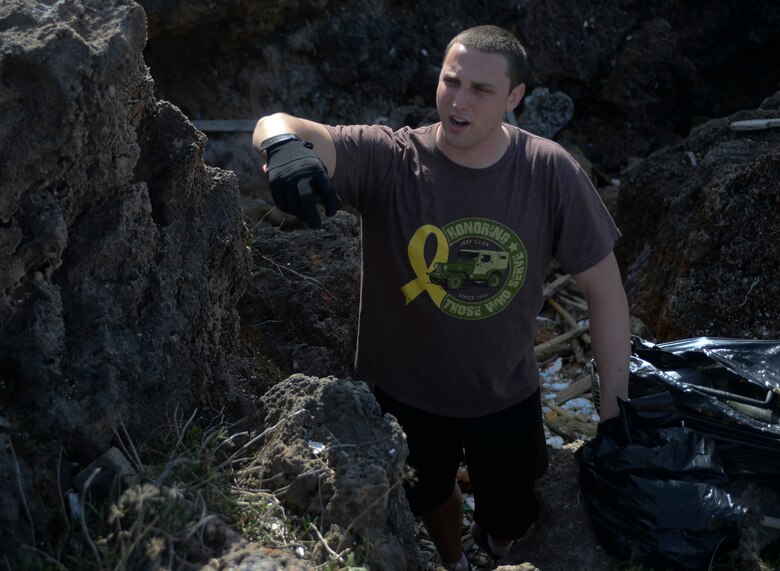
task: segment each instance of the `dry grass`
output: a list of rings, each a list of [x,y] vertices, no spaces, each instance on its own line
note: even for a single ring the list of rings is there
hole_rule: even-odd
[[[59,509],[64,517],[63,533],[57,542],[45,551],[28,545],[12,569],[72,569],[105,571],[141,569],[197,569],[223,554],[235,542],[256,542],[264,546],[288,551],[293,556],[306,561],[319,543],[327,555],[325,562],[308,561],[313,567],[330,570],[359,569],[356,554],[349,549],[337,552],[327,545],[315,519],[288,513],[280,499],[285,489],[271,489],[257,484],[271,485],[275,479],[261,474],[257,459],[265,437],[277,427],[269,427],[259,434],[236,430],[221,416],[204,425],[197,422],[197,411],[187,416],[176,410],[157,436],[137,448],[121,425],[115,434],[120,448],[140,476],[139,482],[122,491],[117,490],[112,499],[100,505],[91,505],[84,494],[73,501],[74,491],[61,493]],[[88,489],[96,472],[84,487]]]

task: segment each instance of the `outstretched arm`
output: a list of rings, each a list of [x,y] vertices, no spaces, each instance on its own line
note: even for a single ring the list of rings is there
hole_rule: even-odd
[[[336,153],[333,139],[323,125],[312,121],[281,113],[277,113],[263,117],[258,121],[253,134],[253,146],[259,154],[262,142],[272,137],[280,134],[291,133],[295,134],[303,140],[312,143],[314,151],[319,157],[327,170],[328,175],[332,178],[336,168]]]
[[[585,295],[589,310],[591,342],[600,380],[600,416],[603,421],[618,415],[618,399],[626,400],[628,396],[628,371],[630,355],[630,331],[628,305],[617,262],[614,253],[610,253],[600,262],[588,270],[573,276]]]
[[[323,203],[327,216],[332,216],[341,206],[341,202],[330,180],[335,170],[336,154],[333,139],[323,125],[281,113],[260,118],[253,134],[253,147],[266,161],[269,184],[275,204],[282,210],[306,221],[311,228],[319,228],[321,224],[320,215],[317,209],[317,201]]]

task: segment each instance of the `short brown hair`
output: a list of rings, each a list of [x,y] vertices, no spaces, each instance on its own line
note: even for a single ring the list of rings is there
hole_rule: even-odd
[[[522,83],[526,72],[526,65],[527,57],[525,49],[516,37],[508,31],[500,27],[491,25],[482,25],[467,29],[461,32],[452,39],[445,50],[445,59],[453,45],[458,44],[486,53],[496,53],[503,56],[507,62],[511,89]]]

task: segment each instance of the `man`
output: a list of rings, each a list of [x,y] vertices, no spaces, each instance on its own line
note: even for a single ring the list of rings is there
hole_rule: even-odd
[[[410,463],[418,477],[407,489],[410,507],[423,521],[447,570],[471,569],[460,543],[462,499],[454,477],[464,454],[476,499],[472,537],[495,561],[523,534],[539,514],[532,486],[547,465],[537,368],[533,348],[534,322],[543,305],[543,281],[552,257],[573,275],[588,301],[593,352],[600,372],[601,421],[617,416],[617,400],[626,398],[630,347],[627,303],[613,249],[619,233],[584,172],[557,144],[503,123],[506,112],[512,112],[523,98],[524,48],[509,32],[493,26],[478,26],[456,36],[446,50],[436,94],[440,122],[432,126],[395,131],[383,126],[328,126],[278,113],[259,120],[252,141],[258,152],[266,154],[269,179],[277,206],[319,226],[315,197],[321,199],[329,216],[341,205],[338,196],[360,212],[363,270],[356,373],[373,384],[382,409],[393,414],[407,433]]]

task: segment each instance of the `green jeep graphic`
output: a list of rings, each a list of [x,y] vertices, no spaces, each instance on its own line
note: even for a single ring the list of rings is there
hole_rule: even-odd
[[[493,250],[481,250],[461,249],[455,260],[442,263],[437,261],[432,272],[428,273],[431,282],[437,284],[446,284],[448,289],[457,290],[467,281],[478,283],[486,283],[489,287],[494,288],[498,286],[508,266],[508,252]]]

